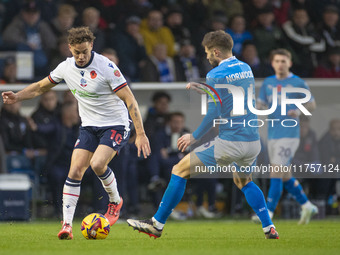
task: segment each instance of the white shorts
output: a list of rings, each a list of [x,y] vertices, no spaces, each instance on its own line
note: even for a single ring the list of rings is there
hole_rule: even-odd
[[[194,150],[195,153],[204,165],[209,166],[214,165],[227,166],[233,163],[237,166],[250,166],[256,163],[256,158],[261,151],[261,147],[260,140],[256,141],[249,142],[235,141],[229,141],[218,138],[215,138],[214,140],[206,144],[201,145]]]
[[[282,138],[280,139],[274,139],[268,140],[268,149],[269,159],[271,164],[279,165],[283,165],[286,166],[290,164],[294,156],[296,151],[298,148],[300,140],[299,138]]]

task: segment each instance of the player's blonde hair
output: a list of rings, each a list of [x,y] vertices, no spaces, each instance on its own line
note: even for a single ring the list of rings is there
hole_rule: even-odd
[[[208,48],[206,49],[211,50],[213,48],[217,48],[222,51],[225,52],[231,52],[233,47],[233,40],[231,36],[229,34],[222,30],[216,30],[218,31],[213,31],[206,34],[203,39],[202,44],[202,46]]]
[[[68,43],[71,45],[82,44],[80,43],[88,42],[92,43],[94,41],[95,37],[89,28],[90,27],[86,27],[82,26],[84,27],[70,28],[72,29],[68,30]]]

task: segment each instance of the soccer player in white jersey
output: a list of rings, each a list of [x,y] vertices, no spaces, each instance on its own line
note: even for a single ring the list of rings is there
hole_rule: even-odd
[[[69,30],[68,38],[69,48],[73,56],[60,63],[56,69],[51,72],[49,76],[28,86],[24,89],[16,93],[10,91],[1,93],[5,104],[12,104],[16,102],[33,98],[42,94],[64,80],[78,102],[80,118],[82,122],[79,137],[75,145],[72,156],[70,170],[63,189],[63,223],[62,228],[58,235],[58,239],[73,239],[72,228],[73,218],[80,192],[81,180],[87,168],[91,167],[101,181],[104,188],[108,194],[110,201],[106,215],[111,226],[118,220],[123,201],[118,192],[116,179],[113,172],[107,165],[128,140],[130,132],[129,125],[129,113],[131,117],[136,130],[136,139],[135,143],[138,150],[138,157],[142,152],[145,158],[151,153],[148,139],[145,134],[137,101],[128,86],[124,77],[116,65],[107,58],[92,51],[95,37],[88,27],[78,27]]]
[[[274,125],[268,125],[268,148],[270,164],[278,169],[281,166],[289,166],[294,155],[299,145],[300,137],[300,130],[299,125],[292,127],[285,127],[280,124],[282,120],[291,119],[295,119],[299,123],[298,119],[301,112],[294,104],[287,105],[287,115],[281,115],[281,106],[278,102],[278,108],[270,115],[270,119],[277,119]],[[288,87],[309,89],[306,83],[299,77],[290,72],[290,67],[292,66],[291,53],[285,49],[278,49],[271,52],[271,62],[275,75],[266,78],[263,82],[257,102],[258,108],[266,108],[271,106],[273,95],[273,88],[277,88],[278,96],[281,96],[281,90]],[[276,207],[280,199],[284,187],[290,193],[291,193],[302,208],[301,216],[299,224],[308,224],[312,216],[318,212],[318,208],[309,201],[302,188],[299,182],[293,177],[291,172],[270,172],[271,179],[267,199],[267,206],[272,219]],[[314,110],[316,106],[314,98],[311,97],[310,101],[303,105],[309,111]],[[300,93],[287,93],[287,98],[291,99],[305,97]],[[258,222],[258,217],[253,215],[252,220]]]
[[[264,233],[267,239],[278,239],[279,236],[269,216],[264,197],[262,192],[252,180],[250,171],[246,173],[241,168],[254,166],[261,147],[257,127],[244,126],[230,123],[240,123],[257,120],[257,116],[250,111],[247,105],[248,93],[244,96],[245,114],[239,115],[233,114],[233,96],[227,89],[214,86],[217,85],[228,85],[245,92],[253,85],[250,96],[254,96],[254,77],[250,66],[232,56],[233,41],[230,35],[221,30],[205,34],[202,44],[205,48],[209,62],[214,67],[206,76],[207,86],[217,93],[208,103],[208,111],[198,128],[191,134],[186,134],[179,138],[177,143],[179,150],[183,151],[209,131],[213,126],[214,120],[221,118],[229,122],[224,125],[220,125],[218,137],[209,143],[198,147],[173,167],[171,179],[156,213],[151,219],[143,220],[128,219],[128,224],[138,230],[156,238],[161,236],[164,225],[172,211],[182,199],[186,184],[186,180],[195,172],[190,172],[190,167],[203,166],[227,166],[232,164],[237,170],[233,174],[234,181],[238,188],[242,190],[249,204],[261,220]],[[188,83],[187,88],[199,89],[200,84],[194,83]],[[221,104],[215,104],[220,99]]]

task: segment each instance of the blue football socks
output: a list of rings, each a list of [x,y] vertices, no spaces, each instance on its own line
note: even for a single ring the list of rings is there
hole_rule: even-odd
[[[276,178],[272,178],[270,181],[270,187],[268,192],[267,201],[267,205],[269,211],[274,212],[281,197],[283,189],[283,183],[282,179]]]
[[[156,213],[154,217],[157,221],[163,224],[165,224],[166,221],[169,216],[172,212],[173,210],[181,200],[183,196],[186,186],[187,180],[183,178],[176,175],[172,174],[170,181],[161,201],[161,202]]]
[[[242,192],[243,192],[249,205],[250,205],[257,215],[261,221],[262,225],[263,228],[267,227],[273,224],[268,213],[268,212],[264,196],[262,192],[258,186],[253,182],[250,182],[242,188]]]
[[[308,200],[308,199],[305,193],[304,192],[302,187],[298,181],[293,177],[287,181],[282,184],[284,184],[284,188],[291,194],[293,195],[297,202],[301,205],[305,204]]]

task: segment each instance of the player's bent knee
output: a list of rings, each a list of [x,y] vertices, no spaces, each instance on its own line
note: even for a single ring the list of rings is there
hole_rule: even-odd
[[[107,169],[107,165],[106,162],[99,160],[94,159],[93,161],[92,159],[90,163],[91,167],[96,174],[99,175],[103,174],[106,170]]]
[[[83,176],[83,175],[86,170],[79,166],[73,166],[70,170],[68,176],[70,178],[76,180],[81,180]]]
[[[188,179],[190,175],[190,171],[189,171],[186,169],[181,168],[178,163],[177,165],[176,163],[176,166],[175,164],[172,170],[172,174],[179,176],[183,178]]]
[[[240,190],[250,182],[253,181],[249,178],[241,178],[237,177],[233,179],[235,184]]]

